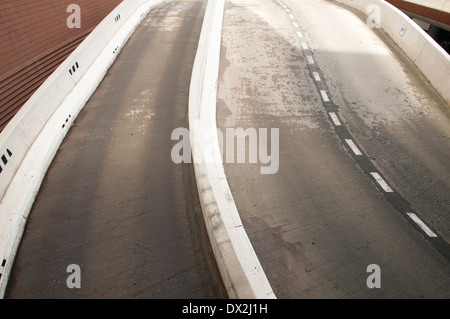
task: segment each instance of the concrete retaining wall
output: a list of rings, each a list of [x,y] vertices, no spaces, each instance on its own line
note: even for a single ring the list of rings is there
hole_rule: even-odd
[[[423,30],[404,13],[386,1],[378,0],[331,0],[333,1],[347,5],[360,11],[368,17],[372,16],[376,11],[373,9],[379,10],[380,26],[405,53],[412,61],[447,103],[450,103],[450,55],[441,47]]]

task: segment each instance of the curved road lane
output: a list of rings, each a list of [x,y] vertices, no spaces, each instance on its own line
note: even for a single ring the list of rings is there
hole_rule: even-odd
[[[127,44],[99,87],[83,110],[61,147],[46,177],[30,216],[22,242],[14,265],[6,294],[6,298],[226,298],[204,226],[192,166],[174,164],[171,160],[171,132],[177,127],[188,127],[188,95],[190,79],[205,8],[204,1],[187,0],[166,2],[152,10]],[[81,267],[81,289],[68,289],[66,283],[68,277],[67,268],[71,263]]]
[[[443,238],[448,233],[449,153],[450,120],[448,109],[393,46],[384,42],[360,18],[344,8],[324,0],[284,1],[281,5],[271,0],[228,0],[225,14],[218,98],[218,128],[224,132],[226,128],[279,128],[279,170],[273,175],[261,175],[260,168],[267,165],[262,162],[242,164],[226,163],[225,168],[228,180],[245,228],[277,298],[450,298],[450,262],[413,225],[406,215],[396,209],[374,178],[359,165],[355,151],[339,137],[337,123],[348,128],[354,139],[354,146],[371,158],[373,164],[394,188],[399,190],[426,222],[434,221]],[[379,266],[381,288],[369,288],[367,281],[371,273],[372,265]],[[333,100],[339,107],[328,107]],[[337,117],[331,117],[330,109]]]

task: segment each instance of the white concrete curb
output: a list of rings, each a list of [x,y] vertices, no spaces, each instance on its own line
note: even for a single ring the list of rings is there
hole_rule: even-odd
[[[222,163],[217,134],[216,113],[216,102],[222,27],[224,8],[224,0],[209,0],[207,6],[191,81],[189,103],[189,119],[191,144],[196,180],[206,226],[214,254],[229,297],[243,299],[271,299],[275,296],[246,233],[243,226],[227,181]]]
[[[394,6],[387,2],[382,0],[332,0],[332,1],[341,3],[356,9],[369,17],[374,12],[374,8],[380,9],[379,14],[381,19],[380,26],[405,53],[439,93],[447,103],[450,103],[450,55],[441,47],[422,29],[405,14]]]
[[[0,206],[0,297],[4,297],[9,275],[24,229],[28,216],[46,172],[70,127],[115,60],[120,50],[150,10],[163,0],[125,0],[102,21],[97,27],[36,92],[0,135],[0,150],[9,156],[8,166],[1,178],[0,197],[3,197]],[[68,73],[77,62],[81,69]]]

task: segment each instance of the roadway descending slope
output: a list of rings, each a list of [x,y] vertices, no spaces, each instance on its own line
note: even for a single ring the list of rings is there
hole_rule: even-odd
[[[224,164],[228,181],[245,228],[276,296],[280,298],[450,298],[450,262],[412,223],[403,211],[399,211],[390,198],[399,192],[410,203],[413,210],[445,239],[449,239],[450,147],[450,118],[448,108],[395,47],[384,41],[357,16],[346,9],[324,0],[285,0],[283,5],[271,0],[228,0],[225,12],[218,96],[218,127],[224,134],[226,128],[279,128],[279,170],[273,175],[262,175],[260,169],[264,163]],[[388,182],[396,191],[393,195],[383,190],[358,159],[365,158]],[[368,287],[374,282],[372,265],[380,266],[380,288]],[[344,131],[354,144],[347,144],[341,137]]]
[[[225,298],[226,294],[211,251],[203,222],[192,165],[175,165],[171,159],[171,132],[178,127],[188,127],[188,96],[190,79],[205,8],[204,0],[167,1],[152,10],[127,44],[99,87],[83,110],[61,147],[46,177],[30,216],[13,269],[6,294],[6,298]],[[71,263],[81,267],[81,289],[69,289],[65,283],[68,277],[67,268]]]

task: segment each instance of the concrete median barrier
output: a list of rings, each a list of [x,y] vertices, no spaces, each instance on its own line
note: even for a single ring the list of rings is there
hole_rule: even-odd
[[[224,0],[209,0],[206,12],[191,81],[189,104],[189,117],[192,154],[194,161],[195,175],[205,222],[211,244],[225,287],[230,298],[249,299],[269,299],[275,296],[255,253],[243,226],[227,181],[222,163],[217,134],[216,113],[216,102],[222,28],[224,9]]]

